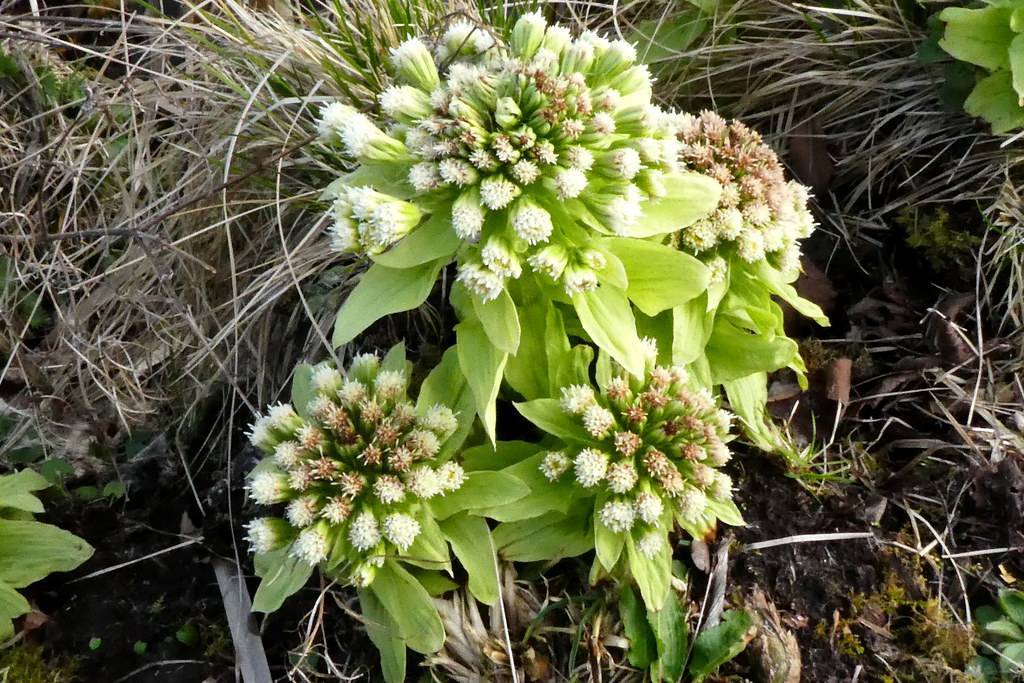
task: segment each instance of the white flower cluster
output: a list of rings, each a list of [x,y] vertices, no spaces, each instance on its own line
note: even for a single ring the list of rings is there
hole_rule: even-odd
[[[705,174],[720,183],[723,189],[717,209],[707,217],[684,229],[680,234],[681,246],[709,260],[713,277],[724,278],[724,262],[733,252],[746,263],[767,259],[786,273],[800,268],[800,240],[809,237],[815,227],[815,221],[807,206],[809,199],[808,189],[793,181],[787,181],[778,157],[756,132],[739,122],[728,122],[716,113],[706,111],[697,116],[686,114],[672,114],[674,128],[681,143],[680,160],[687,168]]]
[[[577,420],[593,440],[572,455],[569,449],[547,452],[541,460],[540,470],[549,481],[560,481],[570,470],[577,486],[599,495],[604,502],[594,511],[597,521],[615,533],[631,533],[640,552],[651,558],[660,551],[675,523],[696,536],[714,527],[716,516],[708,507],[709,500],[726,502],[732,499],[732,480],[718,469],[731,458],[726,442],[731,420],[729,413],[719,409],[709,392],[691,389],[684,368],[657,366],[651,359],[641,380],[621,371],[599,392],[589,385],[573,385],[562,388],[560,404],[563,412]],[[644,340],[645,346],[654,346],[650,340]]]
[[[332,248],[339,252],[359,251],[370,254],[381,253],[410,232],[419,222],[422,216],[420,209],[414,204],[375,191],[368,187],[341,187],[332,207],[333,222],[329,228]]]
[[[340,549],[354,581],[367,584],[388,553],[406,553],[421,532],[421,516],[430,512],[423,502],[461,488],[466,474],[458,463],[436,461],[443,444],[459,427],[456,417],[450,408],[439,404],[419,412],[407,398],[408,378],[404,372],[382,369],[375,354],[358,355],[344,374],[328,363],[314,367],[310,381],[314,395],[301,416],[288,404],[277,404],[254,422],[249,431],[250,442],[270,456],[249,476],[248,495],[257,505],[283,505],[283,517],[262,517],[248,524],[248,541],[257,554],[290,546],[290,554],[312,565],[318,564]]]
[[[642,215],[643,201],[664,194],[663,175],[676,170],[680,147],[672,117],[651,103],[651,78],[646,66],[636,64],[635,49],[628,43],[587,32],[574,39],[568,28],[547,24],[539,13],[527,13],[516,22],[507,45],[499,44],[488,30],[460,19],[451,24],[433,50],[417,38],[408,39],[391,53],[398,83],[383,92],[379,100],[387,134],[361,113],[333,105],[324,109],[321,130],[328,141],[340,141],[346,152],[362,160],[403,164],[414,195],[410,202],[450,213],[453,231],[470,246],[459,255],[458,281],[483,300],[494,300],[526,268],[562,285],[569,295],[596,288],[605,261],[591,246],[593,232],[627,235]],[[413,213],[394,210],[387,220],[350,218],[351,199],[344,199],[334,217],[333,238],[337,250],[363,252],[383,248],[416,227]],[[578,221],[589,216],[586,230]],[[360,220],[368,221],[365,238]]]

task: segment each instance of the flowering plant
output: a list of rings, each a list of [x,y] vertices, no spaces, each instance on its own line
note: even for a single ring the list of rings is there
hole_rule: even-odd
[[[708,390],[697,388],[684,368],[657,364],[657,344],[644,338],[645,371],[638,379],[602,354],[597,364],[598,389],[590,383],[586,365],[560,392],[561,399],[543,398],[517,404],[518,411],[547,435],[543,444],[532,448],[502,443],[500,459],[515,451],[525,457],[504,471],[531,485],[531,493],[521,500],[486,513],[504,522],[495,531],[495,540],[503,556],[513,560],[536,560],[575,555],[596,548],[595,576],[603,572],[635,581],[649,610],[660,610],[669,592],[672,549],[670,534],[677,527],[696,539],[712,534],[718,521],[736,525],[744,524],[732,498],[730,477],[717,470],[730,459],[727,442],[731,416],[720,409]]]
[[[397,83],[380,94],[381,127],[367,115],[334,102],[322,109],[320,129],[326,143],[339,145],[360,167],[329,187],[331,244],[337,251],[364,254],[376,261],[339,311],[333,342],[344,345],[379,317],[421,304],[441,269],[454,259],[458,267],[453,302],[460,314],[459,354],[486,428],[494,438],[493,400],[506,362],[519,351],[522,322],[519,309],[532,300],[557,301],[575,314],[585,334],[635,376],[644,370],[630,301],[650,316],[699,296],[708,283],[709,273],[699,261],[657,241],[707,214],[718,202],[720,187],[711,177],[680,168],[677,119],[651,104],[651,77],[629,44],[586,32],[574,40],[569,31],[531,12],[518,19],[505,45],[467,22],[454,22],[433,51],[421,39],[409,38],[392,52]]]
[[[363,604],[386,629],[373,638],[396,671],[404,668],[405,645],[420,652],[434,652],[443,644],[444,630],[424,584],[436,583],[444,571],[451,572],[450,546],[470,575],[470,589],[481,601],[493,603],[497,596],[495,565],[486,521],[469,515],[474,509],[520,498],[528,490],[511,475],[479,471],[469,475],[453,457],[472,425],[437,398],[464,393],[451,353],[426,380],[416,404],[407,399],[409,371],[402,346],[397,346],[383,360],[372,354],[357,355],[344,373],[328,362],[297,369],[292,404],[276,404],[251,425],[250,442],[269,456],[249,476],[248,493],[254,504],[283,508],[283,516],[259,517],[248,524],[248,540],[257,557],[257,571],[263,579],[253,609],[271,611],[305,582],[314,567],[321,566],[331,577],[357,586]]]

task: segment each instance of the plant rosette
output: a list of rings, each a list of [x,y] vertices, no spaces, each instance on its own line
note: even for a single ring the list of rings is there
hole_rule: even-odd
[[[463,321],[478,324],[495,356],[516,355],[520,339],[519,305],[536,297],[572,306],[586,335],[636,376],[643,370],[630,300],[650,315],[699,295],[710,276],[699,262],[658,241],[704,216],[717,205],[721,187],[711,177],[680,168],[677,119],[651,104],[651,77],[629,44],[586,32],[574,39],[566,28],[547,24],[539,13],[529,13],[516,21],[506,45],[461,20],[451,25],[433,52],[423,40],[410,37],[392,52],[397,83],[381,93],[377,119],[336,102],[322,108],[320,126],[324,142],[341,147],[360,167],[333,183],[323,195],[333,202],[329,214],[331,246],[338,252],[369,256],[375,262],[339,311],[333,343],[344,344],[382,316],[416,307],[426,299],[443,266],[456,261],[456,279],[468,300]],[[478,395],[478,410],[493,438],[488,407]],[[501,376],[474,382],[494,384]],[[642,254],[630,243],[643,242]]]
[[[276,404],[254,421],[248,434],[251,443],[268,455],[250,474],[246,491],[256,505],[278,508],[282,515],[256,518],[248,524],[248,538],[262,582],[254,599],[254,610],[270,612],[303,586],[315,567],[321,567],[329,577],[357,586],[365,613],[374,615],[370,636],[381,650],[389,680],[404,680],[405,647],[424,653],[436,652],[444,642],[444,630],[430,593],[452,588],[450,546],[470,576],[469,588],[481,600],[492,605],[497,598],[494,554],[486,521],[468,514],[475,509],[512,500],[527,494],[528,488],[509,474],[478,472],[469,475],[453,457],[471,428],[473,415],[458,413],[439,399],[466,394],[452,351],[425,380],[416,404],[407,398],[411,368],[400,344],[382,359],[372,354],[357,355],[343,372],[329,362],[296,368],[291,404]]]
[[[660,610],[670,589],[672,545],[669,536],[677,527],[696,539],[712,535],[718,522],[741,526],[744,520],[732,499],[732,480],[719,469],[730,459],[728,443],[731,415],[720,408],[707,389],[695,389],[683,367],[658,365],[656,344],[645,338],[645,370],[641,378],[634,377],[602,354],[597,362],[597,389],[587,381],[586,366],[578,375],[579,382],[561,387],[560,399],[544,398],[516,404],[520,413],[549,437],[542,447],[514,443],[502,445],[495,458],[499,463],[518,451],[524,458],[504,470],[530,485],[530,495],[502,509],[489,509],[487,514],[503,522],[493,533],[501,555],[511,560],[529,561],[577,555],[597,549],[592,579],[606,573],[620,579],[635,581],[649,610]]]

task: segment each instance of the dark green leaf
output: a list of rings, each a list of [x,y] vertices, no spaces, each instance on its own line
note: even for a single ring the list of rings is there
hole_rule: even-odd
[[[752,636],[752,618],[744,611],[728,611],[723,614],[721,622],[714,627],[701,632],[695,640],[691,659],[688,670],[694,681],[698,683],[713,673],[723,664],[742,652]]]
[[[379,599],[369,589],[358,589],[360,605],[367,633],[381,655],[381,667],[385,683],[404,683],[406,679],[406,644],[399,634],[399,627],[387,612]]]
[[[646,669],[657,657],[657,647],[654,634],[647,620],[648,614],[646,608],[638,598],[631,586],[627,585],[621,588],[619,602],[619,612],[625,636],[630,641],[630,647],[627,654],[628,660],[632,666],[641,669]]]
[[[688,634],[685,609],[680,605],[680,597],[671,591],[661,610],[648,613],[647,617],[657,643],[658,657],[651,670],[652,680],[678,681],[683,673],[688,647]]]
[[[264,554],[257,554],[254,559],[255,573],[262,579],[253,600],[253,612],[271,613],[279,609],[285,600],[303,587],[312,573],[313,567],[307,563],[290,556],[288,547]]]

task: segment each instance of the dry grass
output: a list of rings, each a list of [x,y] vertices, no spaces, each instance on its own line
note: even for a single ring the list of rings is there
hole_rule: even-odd
[[[18,78],[0,81],[0,248],[7,259],[10,282],[3,290],[0,377],[12,406],[35,425],[6,434],[10,441],[35,431],[57,455],[94,438],[106,439],[141,425],[169,427],[185,440],[199,422],[210,424],[206,399],[231,393],[222,418],[255,410],[282,389],[295,359],[332,352],[325,335],[352,271],[325,252],[317,194],[342,164],[313,143],[315,108],[324,99],[340,97],[365,107],[382,86],[387,48],[410,30],[405,22],[435,22],[443,18],[433,3],[410,15],[400,5],[351,0],[328,4],[305,16],[257,12],[231,0],[217,0],[191,10],[179,21],[116,13],[93,17],[7,16],[0,19],[0,47],[17,64]],[[49,316],[50,324],[33,328],[18,303]],[[207,452],[221,440],[217,429],[204,438]],[[68,84],[55,92],[51,80]]]

